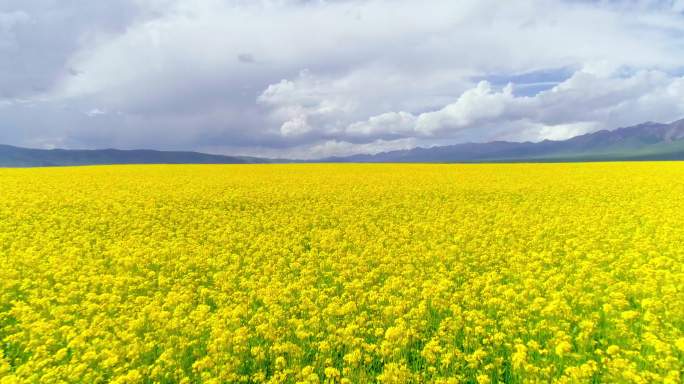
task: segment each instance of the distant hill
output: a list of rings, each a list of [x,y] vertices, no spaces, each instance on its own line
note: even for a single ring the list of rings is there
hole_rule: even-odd
[[[668,124],[648,122],[634,126],[585,134],[561,141],[521,142],[498,141],[486,143],[470,143],[386,152],[371,155],[367,154],[319,159],[310,162],[472,162],[570,162],[593,161],[662,160],[684,160],[684,119]],[[302,162],[304,161],[249,157],[214,155],[196,152],[103,149],[99,150],[32,149],[0,145],[0,167],[20,167],[125,164],[229,164]]]
[[[27,167],[50,166],[98,165],[113,164],[229,164],[262,163],[270,162],[270,160],[252,157],[242,157],[215,155],[195,152],[143,150],[125,150],[109,149],[95,150],[35,149],[23,148],[5,145],[0,145],[0,167]]]
[[[684,119],[667,124],[649,122],[630,127],[595,132],[578,136],[562,141],[545,140],[540,142],[514,142],[498,141],[486,143],[470,143],[385,152],[372,155],[358,155],[328,158],[321,160],[328,162],[562,162],[598,161],[655,160],[684,160]]]

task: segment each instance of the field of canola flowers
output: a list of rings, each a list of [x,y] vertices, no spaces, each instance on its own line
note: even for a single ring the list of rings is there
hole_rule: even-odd
[[[125,166],[0,170],[0,383],[478,383],[681,383],[684,366],[684,163],[607,163],[597,164],[499,165],[291,165]]]

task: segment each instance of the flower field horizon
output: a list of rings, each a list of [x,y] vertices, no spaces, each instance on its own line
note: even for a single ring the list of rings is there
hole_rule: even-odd
[[[0,169],[0,383],[479,383],[682,383],[684,376],[684,162],[636,163],[518,164],[306,164],[280,165],[154,165]]]

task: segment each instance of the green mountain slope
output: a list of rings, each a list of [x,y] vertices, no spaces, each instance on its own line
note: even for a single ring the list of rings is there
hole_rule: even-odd
[[[70,150],[58,149],[48,150],[23,148],[4,145],[0,145],[0,167],[22,167],[55,166],[93,165],[116,164],[226,164],[259,163],[269,162],[269,160],[251,157],[241,157],[214,155],[195,152],[185,152],[142,150],[118,150],[114,149],[94,150]]]

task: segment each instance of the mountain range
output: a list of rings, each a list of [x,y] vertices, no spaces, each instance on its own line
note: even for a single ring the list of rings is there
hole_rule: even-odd
[[[0,145],[0,167],[34,167],[57,166],[94,165],[125,164],[229,164],[262,163],[271,161],[263,158],[250,157],[217,155],[186,151],[129,150],[108,149],[86,150],[46,149],[34,149],[17,147],[6,145]]]
[[[384,152],[372,155],[358,155],[343,157],[334,157],[323,160],[329,162],[509,162],[567,162],[590,161],[664,160],[684,160],[684,119],[667,124],[648,122],[634,126],[585,134],[561,141],[546,140],[538,142],[517,142],[497,141],[485,143],[470,143]]]
[[[519,142],[497,141],[485,143],[470,143],[384,152],[376,154],[364,154],[342,157],[331,157],[307,162],[466,162],[565,162],[598,161],[659,160],[684,160],[684,119],[667,124],[650,122],[628,127],[594,132],[559,141],[546,140],[538,142]],[[70,166],[75,165],[132,164],[231,164],[304,162],[300,160],[272,159],[253,157],[216,155],[195,152],[103,149],[98,150],[36,149],[0,145],[0,167]]]

